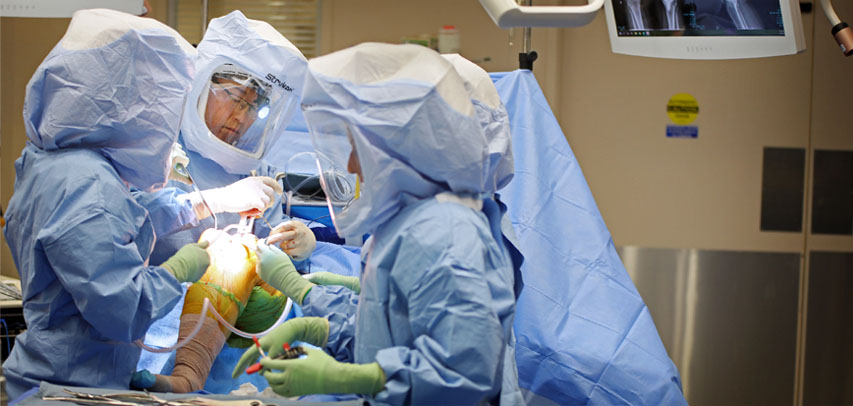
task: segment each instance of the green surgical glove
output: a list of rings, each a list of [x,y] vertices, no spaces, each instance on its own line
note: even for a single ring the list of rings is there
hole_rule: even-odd
[[[384,388],[386,378],[384,372],[378,363],[362,364],[345,363],[337,361],[322,350],[304,347],[307,357],[298,359],[278,360],[267,358],[262,359],[261,363],[265,368],[282,372],[265,371],[263,375],[277,394],[288,397],[311,394],[340,393],[353,393],[373,396]]]
[[[206,241],[203,242],[186,244],[160,266],[171,272],[179,282],[196,282],[203,276],[210,263],[210,258],[206,249],[209,243]]]
[[[360,292],[360,285],[359,278],[351,276],[345,276],[329,272],[321,272],[313,273],[307,275],[307,279],[311,282],[318,285],[332,285],[343,286],[353,291],[358,295]]]
[[[327,319],[318,317],[298,317],[286,321],[258,341],[261,347],[269,357],[274,357],[284,351],[282,347],[284,343],[290,344],[296,341],[302,341],[323,348],[328,340],[329,330],[329,324]],[[240,375],[260,356],[257,347],[253,345],[247,349],[241,357],[232,373],[232,377],[236,379]]]
[[[296,270],[289,256],[277,247],[264,244],[259,244],[258,251],[260,262],[259,276],[264,281],[274,288],[283,293],[300,306],[304,297],[314,284],[302,277]]]

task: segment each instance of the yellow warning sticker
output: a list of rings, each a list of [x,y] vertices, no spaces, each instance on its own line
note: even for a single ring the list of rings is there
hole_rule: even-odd
[[[672,96],[667,103],[667,113],[673,123],[680,125],[686,125],[692,123],[697,117],[699,110],[698,102],[693,96],[687,93],[680,93]]]

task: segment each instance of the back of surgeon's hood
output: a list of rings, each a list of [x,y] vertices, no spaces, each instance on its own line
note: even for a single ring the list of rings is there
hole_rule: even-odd
[[[512,142],[508,115],[495,86],[487,72],[479,66],[458,54],[442,54],[442,56],[452,64],[463,80],[488,145],[489,160],[487,174],[487,182],[486,186],[489,192],[495,192],[501,189],[510,182],[514,174],[514,161],[512,149]]]
[[[212,19],[198,48],[198,56],[195,63],[196,73],[188,99],[182,131],[183,140],[188,148],[217,163],[228,172],[237,175],[244,175],[258,168],[265,152],[269,150],[271,143],[284,142],[283,130],[293,113],[298,108],[308,61],[297,48],[274,28],[266,22],[248,19],[239,11],[234,11],[225,16]],[[211,134],[198,109],[206,100],[211,74],[224,64],[233,64],[253,75],[268,81],[273,86],[280,88],[285,95],[279,103],[287,103],[272,109],[283,112],[275,118],[281,122],[281,132],[265,136],[260,156],[251,156],[244,154],[220,141]]]
[[[340,214],[336,226],[340,235],[353,236],[372,232],[387,221],[412,199],[425,199],[444,192],[477,198],[488,192],[488,151],[487,144],[462,79],[450,63],[433,51],[421,46],[366,43],[310,60],[303,98],[303,110],[318,154],[323,154],[325,146],[318,127],[333,119],[345,122],[352,136],[364,177],[361,196]]]
[[[23,113],[28,140],[38,148],[49,151],[61,149],[82,148],[96,150],[109,160],[123,180],[142,190],[151,190],[164,186],[169,168],[168,155],[177,138],[186,91],[191,80],[193,47],[174,30],[156,20],[136,17],[112,10],[94,9],[75,12],[65,35],[39,66],[27,86]]]

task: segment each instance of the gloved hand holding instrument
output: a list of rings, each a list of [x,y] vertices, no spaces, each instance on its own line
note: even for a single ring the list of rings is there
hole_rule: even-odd
[[[271,358],[277,360],[298,358],[306,354],[302,346],[290,347],[289,343],[285,342],[282,346],[283,352]],[[258,362],[246,368],[246,374],[252,374],[261,371],[263,367],[260,362]],[[257,338],[253,337],[254,342],[260,352],[261,358],[266,358],[267,356],[260,348],[259,342]]]
[[[224,212],[239,213],[244,216],[258,216],[275,203],[275,195],[283,193],[281,185],[272,178],[264,176],[250,176],[223,187],[188,193],[185,198],[191,202],[198,218],[204,218],[214,214]]]
[[[386,381],[385,373],[377,362],[366,364],[359,364],[339,362],[322,350],[306,347],[305,352],[307,356],[294,359],[278,360],[267,358],[260,359],[261,366],[272,371],[264,371],[263,375],[277,394],[288,397],[312,394],[339,393],[353,393],[373,396],[382,390]],[[277,370],[282,372],[275,372],[271,370]]]
[[[378,363],[358,364],[339,362],[320,349],[303,348],[304,357],[285,356],[281,359],[280,355],[287,352],[285,344],[301,341],[324,348],[328,338],[329,326],[326,318],[303,317],[289,320],[258,341],[258,345],[249,348],[243,355],[232,373],[233,378],[238,377],[261,352],[264,347],[270,354],[260,360],[261,367],[268,370],[261,372],[275,392],[283,396],[293,396],[322,393],[352,393],[374,395],[383,389],[386,379],[384,372]],[[260,369],[256,366],[252,371]]]
[[[329,324],[327,319],[318,317],[298,317],[286,321],[269,333],[258,340],[256,345],[248,348],[241,357],[232,373],[232,377],[236,378],[244,372],[257,357],[265,350],[269,357],[273,358],[285,352],[283,345],[299,341],[319,347],[325,347],[329,332]]]
[[[301,222],[296,220],[290,220],[281,223],[271,230],[266,240],[267,244],[271,245],[276,244],[286,253],[296,260],[304,260],[311,254],[316,246],[316,238],[310,228]]]
[[[276,180],[270,177],[256,175],[256,171],[252,170],[250,176],[223,187],[200,191],[193,180],[188,168],[189,158],[179,143],[174,143],[170,155],[170,171],[168,179],[179,181],[193,186],[195,191],[183,197],[191,202],[198,218],[204,218],[213,214],[224,212],[238,212],[243,216],[259,216],[275,203],[275,194],[283,194],[283,188]]]

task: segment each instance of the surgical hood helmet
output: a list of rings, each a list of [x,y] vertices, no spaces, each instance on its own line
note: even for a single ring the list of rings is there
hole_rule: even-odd
[[[489,192],[494,192],[503,188],[511,181],[514,173],[514,164],[511,133],[507,112],[494,85],[488,73],[482,68],[458,54],[443,54],[442,57],[451,62],[464,81],[481,126],[488,143],[489,157],[489,171],[487,188]]]
[[[239,10],[213,20],[198,47],[199,56],[196,62],[197,73],[188,97],[182,133],[186,146],[218,164],[230,173],[243,175],[258,167],[265,153],[273,143],[279,142],[287,124],[298,105],[307,62],[298,49],[267,23],[248,19]]]
[[[44,150],[54,150],[66,148],[86,148],[98,151],[108,159],[124,181],[142,190],[151,190],[164,186],[169,169],[168,156],[177,138],[186,92],[192,76],[194,48],[173,29],[155,20],[106,9],[92,9],[75,12],[65,34],[36,70],[27,86],[24,113],[27,136],[34,145]]]
[[[303,110],[318,158],[318,165],[337,231],[343,237],[354,237],[371,232],[386,222],[411,199],[426,199],[443,192],[478,196],[486,191],[487,145],[463,81],[453,67],[437,53],[422,46],[366,43],[310,60],[303,98]],[[356,179],[354,172],[360,172],[363,178]]]
[[[227,63],[217,67],[210,76],[207,92],[202,91],[198,99],[198,117],[202,118],[211,140],[225,145],[246,156],[257,158],[262,154],[268,130],[274,131],[276,123],[275,117],[281,111],[271,112],[271,101],[275,102],[274,106],[280,106],[282,95],[268,82],[231,63]]]

